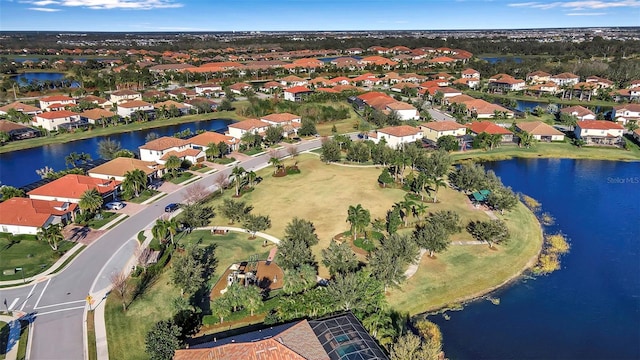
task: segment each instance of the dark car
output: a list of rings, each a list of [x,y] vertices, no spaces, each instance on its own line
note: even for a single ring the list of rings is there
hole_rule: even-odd
[[[178,209],[179,208],[179,204],[175,203],[169,203],[165,208],[165,212],[172,212]]]

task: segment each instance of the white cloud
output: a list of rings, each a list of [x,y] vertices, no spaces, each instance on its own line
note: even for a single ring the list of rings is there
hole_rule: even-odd
[[[27,8],[30,10],[44,12],[57,12],[61,10],[59,9],[50,8],[38,7],[30,7],[32,8]]]
[[[40,6],[54,5],[66,7],[79,7],[99,10],[110,9],[148,10],[162,8],[176,8],[184,6],[182,3],[175,2],[174,0],[25,0],[24,3]]]
[[[628,7],[640,7],[640,0],[621,0],[613,1],[591,0],[582,0],[578,1],[567,1],[559,2],[561,1],[549,2],[534,2],[512,3],[507,5],[511,7],[526,7],[547,10],[557,8],[574,10],[601,9]]]
[[[608,14],[604,12],[595,13],[597,12],[594,12],[590,13],[568,13],[565,15],[570,16],[598,16],[604,15]]]

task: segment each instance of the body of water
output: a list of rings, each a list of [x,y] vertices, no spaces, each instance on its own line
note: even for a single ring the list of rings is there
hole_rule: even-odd
[[[497,292],[494,296],[500,298],[499,306],[483,300],[469,304],[463,311],[446,313],[451,317],[447,322],[440,314],[429,318],[440,325],[444,336],[444,350],[450,359],[640,359],[640,164],[627,162],[547,159],[515,159],[487,164],[487,168],[492,169],[500,176],[505,184],[540,201],[544,211],[551,213],[556,219],[556,224],[546,229],[550,233],[562,232],[567,235],[572,247],[570,253],[562,257],[562,269],[549,275],[522,281]]]
[[[107,138],[120,142],[122,148],[131,150],[138,154],[138,147],[145,143],[145,137],[150,133],[154,132],[162,136],[172,136],[176,133],[190,128],[194,134],[199,130],[224,131],[232,121],[227,119],[216,119],[203,121],[173,125],[164,127],[98,137],[58,144],[54,144],[17,151],[0,154],[0,182],[5,185],[18,186],[23,186],[40,179],[35,170],[48,166],[58,171],[65,168],[65,157],[72,152],[82,152],[89,153],[93,159],[98,159],[97,149],[100,141]]]
[[[330,62],[336,59],[341,58],[339,57],[327,57],[325,58],[318,58],[318,60],[325,62],[325,63]],[[352,58],[357,60],[361,60],[362,58],[361,56],[351,55],[340,56],[342,57],[347,57]]]
[[[65,74],[57,72],[27,72],[19,75],[15,75],[14,78],[20,86],[35,82],[55,81],[59,81],[65,79]]]
[[[481,59],[486,61],[490,63],[490,64],[494,64],[499,62],[503,62],[512,61],[516,63],[520,63],[523,61],[522,58],[514,57],[482,57]]]

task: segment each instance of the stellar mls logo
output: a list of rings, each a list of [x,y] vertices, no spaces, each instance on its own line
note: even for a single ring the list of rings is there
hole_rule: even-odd
[[[607,179],[607,183],[612,184],[640,184],[640,177],[608,177]]]

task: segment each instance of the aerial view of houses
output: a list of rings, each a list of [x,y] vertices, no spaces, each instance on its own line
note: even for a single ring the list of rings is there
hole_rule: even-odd
[[[339,11],[327,4],[276,2],[269,5],[241,0],[234,5],[164,1],[94,2],[20,1],[3,4],[0,44],[0,321],[0,359],[226,359],[379,359],[532,358],[595,359],[640,358],[637,253],[638,226],[629,226],[638,210],[640,143],[640,31],[637,26],[640,5],[633,2],[445,2],[411,3],[403,0],[385,10],[346,0]],[[410,14],[438,13],[426,31]],[[77,15],[78,21],[63,23],[55,15]],[[205,14],[218,13],[215,30]],[[503,18],[499,30],[486,19]]]

